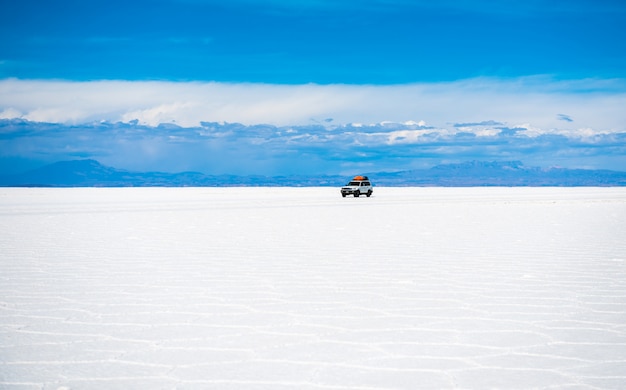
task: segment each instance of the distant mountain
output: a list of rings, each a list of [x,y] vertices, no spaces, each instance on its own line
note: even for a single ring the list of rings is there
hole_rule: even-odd
[[[105,166],[94,160],[75,160],[58,162],[20,174],[0,176],[0,187],[144,187],[155,186],[172,187],[195,186],[342,186],[350,177],[334,175],[248,176],[224,175],[208,175],[198,172],[167,173],[159,172],[134,172]],[[626,172],[617,171],[527,167],[520,161],[499,162],[472,161],[463,163],[439,165],[429,169],[379,173],[354,172],[368,174],[375,185],[384,186],[626,186]]]
[[[471,161],[462,163],[439,165],[429,169],[406,171],[394,173],[377,174],[377,181],[378,185],[423,186],[626,186],[626,172],[606,170],[596,170],[553,168],[528,167],[519,161],[493,162]]]
[[[7,187],[151,187],[218,186],[325,186],[343,185],[344,177],[336,176],[312,177],[308,176],[270,177],[255,175],[246,176],[226,175],[208,175],[198,172],[167,173],[161,172],[135,172],[108,167],[92,159],[81,160],[62,161],[20,174],[0,176],[0,186]]]

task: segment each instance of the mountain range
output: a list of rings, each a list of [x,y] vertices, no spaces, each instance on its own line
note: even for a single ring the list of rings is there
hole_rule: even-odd
[[[198,172],[165,173],[161,172],[134,172],[105,166],[95,160],[85,159],[58,162],[19,174],[0,176],[0,186],[7,187],[142,187],[237,186],[340,186],[345,184],[351,177],[336,175],[248,176],[226,175],[208,175]],[[383,172],[371,173],[355,172],[355,174],[367,174],[375,185],[384,186],[447,186],[451,187],[478,186],[626,186],[626,172],[619,171],[528,167],[518,161],[491,162],[477,161],[463,162],[465,163],[439,165],[431,168],[396,172]]]

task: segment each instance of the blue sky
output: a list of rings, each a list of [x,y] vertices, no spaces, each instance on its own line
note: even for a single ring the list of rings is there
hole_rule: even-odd
[[[93,158],[120,168],[238,174],[333,173],[408,169],[468,160],[520,160],[533,165],[626,170],[626,3],[622,1],[513,1],[303,0],[243,0],[61,1],[8,0],[0,3],[0,173],[16,172],[60,159]]]
[[[7,0],[2,2],[1,77],[83,80],[103,79],[252,82],[288,84],[315,83],[385,84],[449,81],[485,76],[511,77],[545,74],[568,79],[625,77],[626,55],[624,46],[626,7],[623,1],[589,0],[548,1],[466,0],[417,1],[403,0],[221,0],[109,0],[71,1]]]

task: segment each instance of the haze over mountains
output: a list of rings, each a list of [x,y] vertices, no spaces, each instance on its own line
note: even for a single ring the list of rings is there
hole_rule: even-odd
[[[163,172],[134,172],[106,166],[91,158],[81,160],[61,161],[19,174],[0,176],[0,186],[65,187],[138,187],[161,186],[167,187],[188,186],[342,186],[350,177],[338,175],[243,176],[237,175],[208,175],[198,172],[167,173]],[[375,185],[386,186],[584,186],[626,186],[626,172],[617,171],[529,167],[518,161],[491,162],[471,161],[466,163],[438,165],[433,168],[395,172],[354,172],[369,175]]]
[[[361,173],[392,172],[429,169],[440,164],[474,161],[523,161],[525,167],[560,167],[624,171],[626,166],[626,134],[572,128],[559,130],[558,124],[545,131],[530,125],[523,126],[492,120],[473,122],[448,122],[443,126],[414,121],[361,124],[336,124],[330,117],[327,122],[296,126],[203,122],[199,126],[183,127],[172,123],[152,126],[133,120],[129,122],[92,122],[84,124],[51,123],[35,122],[22,119],[0,120],[0,175],[20,174],[55,162],[79,159],[94,159],[105,165],[135,172],[201,172],[207,175],[270,176],[307,175],[352,175]]]

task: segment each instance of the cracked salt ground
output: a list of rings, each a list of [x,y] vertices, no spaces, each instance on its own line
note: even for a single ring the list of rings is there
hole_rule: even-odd
[[[341,198],[335,188],[226,188],[18,189],[0,188],[0,388],[5,389],[374,389],[456,388],[624,388],[626,372],[626,188],[378,188],[372,198]]]

